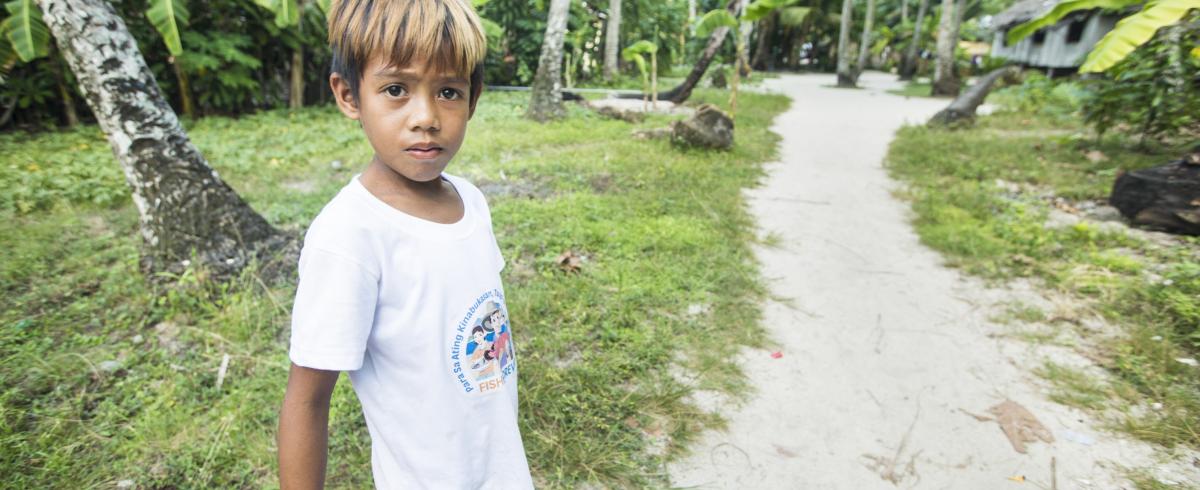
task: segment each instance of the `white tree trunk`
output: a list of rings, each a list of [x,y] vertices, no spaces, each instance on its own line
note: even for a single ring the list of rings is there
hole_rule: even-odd
[[[538,67],[532,88],[532,94],[527,116],[541,122],[562,117],[566,114],[562,101],[562,87],[561,80],[563,49],[570,4],[570,0],[551,0],[545,34]]]
[[[240,270],[262,244],[280,244],[280,235],[223,182],[188,138],[158,86],[122,19],[106,0],[39,0],[46,22],[62,54],[78,80],[79,87],[108,140],[131,189],[133,201],[139,213],[141,233],[147,249],[142,262],[147,270],[181,270],[183,260],[198,259],[219,274]]]
[[[960,88],[954,67],[954,54],[958,39],[958,31],[957,22],[960,18],[955,0],[943,0],[937,39],[937,56],[932,91],[932,95],[945,95],[954,96],[959,93]]]
[[[610,0],[610,3],[606,28],[605,41],[604,79],[610,82],[619,71],[618,63],[619,41],[621,15],[621,0]]]
[[[870,45],[872,38],[873,21],[875,6],[875,0],[868,0],[866,16],[861,38],[859,53],[856,65],[853,72],[856,84],[859,75],[867,68],[870,52]]]
[[[850,31],[852,12],[852,0],[843,0],[841,17],[839,38],[837,50],[837,85],[840,87],[855,87],[855,82],[852,71],[851,62],[851,54],[849,53]]]
[[[929,4],[929,0],[920,0],[918,11],[914,26],[914,32],[906,53],[902,61],[900,69],[900,80],[911,80],[917,71],[918,61],[917,57],[919,48],[921,42],[922,30]]]
[[[688,0],[688,22],[690,26],[692,36],[695,35],[696,29],[695,21],[697,12],[697,5],[696,0]]]

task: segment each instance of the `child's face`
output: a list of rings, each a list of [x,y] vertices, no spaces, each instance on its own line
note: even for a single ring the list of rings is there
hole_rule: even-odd
[[[469,96],[470,88],[468,80],[453,73],[435,73],[424,61],[416,60],[402,68],[388,67],[382,58],[374,57],[363,71],[356,105],[339,94],[339,106],[347,116],[360,121],[366,136],[375,151],[376,159],[398,174],[412,181],[425,182],[438,178],[462,144],[470,114]],[[331,78],[335,95],[339,92],[338,83]]]

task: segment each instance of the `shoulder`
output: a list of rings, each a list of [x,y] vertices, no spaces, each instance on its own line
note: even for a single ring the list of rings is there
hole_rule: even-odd
[[[368,269],[373,269],[375,249],[374,242],[379,239],[381,223],[376,214],[368,208],[360,197],[356,196],[353,182],[341,190],[320,212],[313,220],[305,234],[303,251],[321,250],[356,262]]]
[[[452,183],[463,199],[472,202],[480,202],[485,206],[487,205],[486,198],[482,191],[476,186],[465,178],[447,173],[442,174],[448,181]]]

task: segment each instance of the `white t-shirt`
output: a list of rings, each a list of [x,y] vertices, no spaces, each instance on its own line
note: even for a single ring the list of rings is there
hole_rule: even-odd
[[[454,224],[439,224],[403,213],[373,196],[355,177],[322,210],[307,232],[299,263],[300,280],[293,310],[290,356],[293,363],[314,369],[348,371],[363,410],[372,440],[372,468],[377,489],[524,489],[533,487],[517,422],[517,363],[499,274],[504,264],[493,234],[488,206],[481,192],[463,179],[444,174],[464,202],[465,216]]]

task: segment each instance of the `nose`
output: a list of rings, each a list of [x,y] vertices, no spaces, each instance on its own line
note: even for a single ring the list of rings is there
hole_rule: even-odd
[[[409,118],[409,126],[411,130],[420,132],[429,131],[431,132],[440,130],[440,124],[436,102],[432,94],[424,94],[421,96],[411,98],[409,104],[410,113]]]

